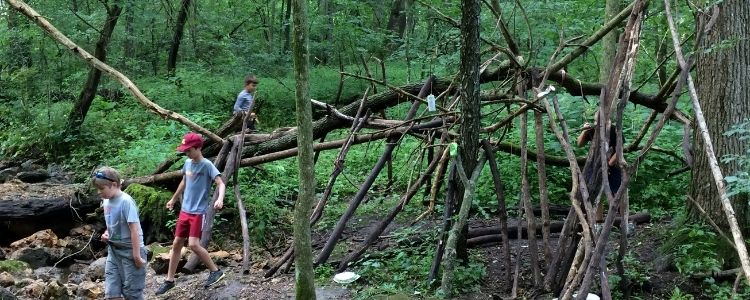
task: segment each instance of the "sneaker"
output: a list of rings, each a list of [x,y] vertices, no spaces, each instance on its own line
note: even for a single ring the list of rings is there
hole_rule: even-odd
[[[219,269],[216,271],[210,272],[205,285],[203,286],[206,288],[216,283],[222,279],[223,279],[225,275],[221,269]]]
[[[165,293],[174,287],[175,285],[174,281],[167,281],[165,280],[161,287],[156,291],[155,295],[160,295]]]

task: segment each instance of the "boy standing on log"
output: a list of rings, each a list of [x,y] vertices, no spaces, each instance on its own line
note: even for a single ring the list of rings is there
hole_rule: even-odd
[[[255,113],[253,112],[254,100],[254,94],[256,90],[257,84],[259,83],[255,75],[250,74],[246,76],[245,81],[244,80],[245,85],[242,91],[238,95],[235,104],[233,108],[235,114],[240,113],[249,113],[250,115],[247,122],[247,129],[251,131],[256,131],[255,125],[256,121]]]
[[[108,244],[108,253],[105,268],[105,299],[144,299],[143,292],[145,285],[146,267],[146,254],[137,206],[131,196],[121,191],[120,175],[115,169],[108,167],[102,167],[92,174],[92,182],[103,201],[103,205],[106,228],[100,239]]]
[[[213,205],[214,209],[222,209],[225,192],[225,185],[218,170],[212,162],[203,157],[201,150],[203,145],[203,138],[196,133],[190,132],[185,135],[177,151],[185,153],[188,158],[185,163],[182,170],[183,178],[171,200],[166,204],[166,208],[172,210],[177,199],[181,196],[182,200],[181,210],[177,221],[167,277],[162,286],[156,291],[156,295],[162,295],[175,286],[174,280],[183,245],[186,239],[190,248],[208,268],[210,272],[204,287],[209,287],[223,278],[225,274],[215,264],[210,257],[206,249],[201,246],[200,241],[204,224],[213,220],[204,220],[204,215],[209,204],[211,181],[215,182],[219,192],[218,197]]]

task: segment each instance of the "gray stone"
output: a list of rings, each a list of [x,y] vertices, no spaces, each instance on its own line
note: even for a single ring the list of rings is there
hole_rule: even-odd
[[[99,279],[103,279],[105,270],[106,261],[107,257],[101,257],[89,265],[84,272],[84,279],[91,281],[96,281]]]
[[[8,168],[0,170],[0,183],[3,183],[9,181],[15,177],[15,176],[18,172],[18,168],[16,167],[10,167],[12,168]]]
[[[40,279],[45,281],[58,280],[62,281],[62,278],[63,274],[62,270],[56,267],[41,267],[34,270],[34,274],[37,279]]]
[[[19,172],[15,177],[22,181],[28,183],[35,183],[42,182],[50,178],[50,174],[46,170],[42,169],[38,169],[36,170]]]
[[[52,265],[64,257],[66,253],[66,249],[62,248],[57,248],[39,247],[37,248],[24,248],[17,250],[10,254],[9,258],[13,260],[19,260],[28,263],[30,267],[34,269],[50,265]]]
[[[13,300],[17,299],[17,297],[7,289],[5,288],[0,287],[0,300]]]

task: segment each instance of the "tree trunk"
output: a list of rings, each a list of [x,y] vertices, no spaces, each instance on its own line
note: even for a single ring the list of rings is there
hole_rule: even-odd
[[[6,52],[8,57],[15,58],[7,62],[11,73],[16,70],[23,67],[31,67],[32,63],[31,52],[31,42],[28,37],[23,34],[22,30],[28,26],[29,22],[24,18],[17,18],[20,14],[16,11],[9,9],[6,15],[9,35],[8,36],[9,44]]]
[[[283,22],[284,41],[283,50],[284,54],[285,52],[289,51],[290,45],[290,38],[291,40],[290,31],[290,27],[291,5],[292,0],[286,0],[285,11]]]
[[[750,29],[750,8],[744,0],[727,0],[719,4],[719,15],[716,23],[703,40],[701,48],[706,49],[714,48],[710,51],[702,51],[697,63],[697,88],[708,128],[718,158],[731,154],[744,155],[749,149],[748,143],[741,141],[735,136],[726,136],[722,135],[732,126],[750,118],[750,88],[744,80],[750,76],[750,44],[745,39]],[[694,130],[694,162],[688,194],[705,209],[707,213],[720,227],[728,230],[728,224],[713,182],[709,179],[711,175],[708,158],[704,150],[705,146],[698,130]],[[750,227],[748,215],[748,195],[744,194],[730,197],[738,222],[743,234],[748,234]],[[720,164],[722,174],[729,176],[741,171],[740,165],[734,162]],[[693,222],[700,221],[704,217],[692,202],[688,202],[688,219]],[[731,41],[725,48],[718,45]]]
[[[137,57],[136,56],[135,40],[136,41],[134,30],[135,15],[136,13],[134,9],[135,7],[135,0],[129,0],[125,2],[124,23],[125,34],[123,38],[123,57],[130,59]],[[123,62],[123,69],[127,70],[127,63]]]
[[[294,0],[293,5],[293,14],[294,36],[292,41],[296,86],[296,107],[298,131],[299,195],[295,206],[293,230],[294,239],[296,274],[295,278],[296,300],[316,299],[313,268],[309,218],[315,192],[315,184],[313,154],[313,131],[309,84],[309,49],[308,49],[306,0]]]
[[[102,73],[100,70],[92,66],[90,69],[86,82],[77,102],[70,112],[68,119],[68,132],[77,132],[84,121],[91,104],[96,94]],[[122,9],[117,5],[113,5],[107,8],[107,18],[95,47],[94,57],[103,62],[106,61],[106,50],[112,34],[120,15]]]
[[[184,30],[184,26],[187,20],[188,15],[190,7],[191,0],[183,0],[182,3],[175,26],[174,34],[171,46],[168,54],[167,69],[167,73],[170,75],[174,75],[176,67],[177,57]]]
[[[474,169],[477,162],[478,148],[481,117],[480,106],[479,57],[480,59],[479,38],[479,18],[481,6],[479,0],[462,0],[461,36],[462,43],[460,53],[462,63],[460,68],[461,84],[460,92],[462,117],[463,121],[460,130],[461,136],[460,151],[463,167],[468,172]],[[458,241],[458,256],[463,261],[467,261],[468,257],[466,250],[466,235],[461,235]],[[461,207],[464,191],[464,185],[460,183],[457,192],[457,204]]]
[[[602,58],[600,63],[599,82],[601,83],[605,83],[609,76],[611,68],[617,52],[619,30],[614,29],[602,38]],[[621,0],[606,0],[605,9],[605,18],[603,23],[605,24],[620,12],[620,4]]]

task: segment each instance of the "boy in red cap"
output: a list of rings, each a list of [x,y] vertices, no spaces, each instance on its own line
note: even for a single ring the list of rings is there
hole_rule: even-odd
[[[213,220],[204,220],[204,215],[209,204],[211,181],[215,182],[219,192],[218,199],[212,204],[214,208],[219,209],[223,208],[223,201],[225,193],[225,185],[218,170],[212,162],[203,157],[201,150],[203,145],[203,138],[196,133],[190,132],[185,135],[177,151],[185,153],[188,158],[185,163],[182,170],[183,178],[173,196],[165,206],[171,211],[180,194],[182,198],[181,210],[177,221],[166,282],[156,291],[156,295],[162,295],[175,286],[174,279],[182,248],[186,239],[190,248],[208,268],[210,272],[204,287],[212,285],[223,278],[224,274],[215,264],[210,257],[206,249],[199,244],[204,224]]]

